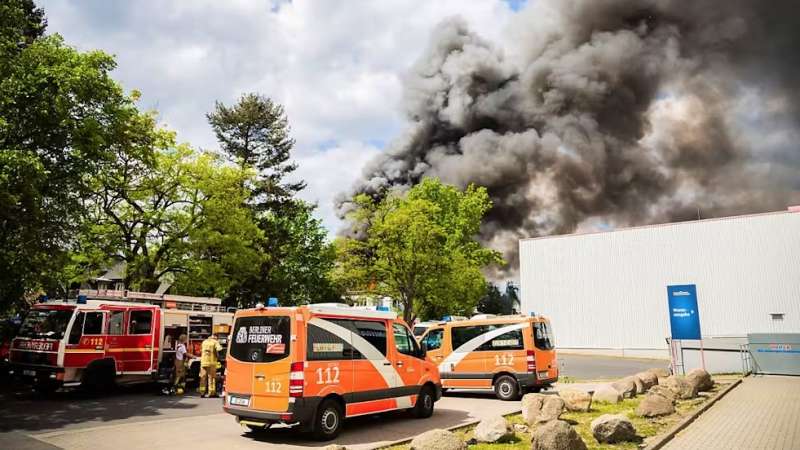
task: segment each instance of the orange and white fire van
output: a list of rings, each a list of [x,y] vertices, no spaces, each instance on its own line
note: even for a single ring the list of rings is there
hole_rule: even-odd
[[[444,389],[494,389],[497,397],[503,400],[516,400],[526,391],[538,391],[558,380],[558,369],[554,344],[549,322],[545,317],[520,315],[506,316],[486,316],[462,321],[442,322],[429,328],[420,340],[421,346],[426,350],[427,358],[438,366]]]
[[[296,424],[304,431],[311,431],[316,439],[329,440],[337,436],[345,418],[396,410],[410,410],[415,417],[426,418],[433,413],[434,404],[441,396],[441,383],[436,365],[428,361],[407,325],[392,312],[360,309],[338,304],[317,304],[295,307],[262,307],[237,311],[228,350],[224,410],[236,417],[238,422],[254,431],[262,431],[277,423]]]
[[[152,381],[170,370],[174,364],[175,344],[182,333],[189,337],[189,353],[199,355],[199,344],[213,332],[229,331],[234,315],[217,305],[192,303],[193,297],[175,297],[174,301],[169,299],[164,306],[130,301],[90,300],[85,299],[67,302],[56,301],[35,304],[28,313],[11,345],[10,362],[13,375],[45,391],[52,390],[62,386],[80,386],[92,388],[104,388],[118,382]],[[182,309],[177,303],[189,306]]]

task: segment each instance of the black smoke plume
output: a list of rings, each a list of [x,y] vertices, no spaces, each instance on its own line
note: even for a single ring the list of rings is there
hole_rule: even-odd
[[[405,80],[404,105],[411,127],[364,169],[363,178],[337,202],[342,217],[352,206],[347,199],[360,192],[381,198],[389,189],[405,189],[428,175],[459,186],[475,183],[487,187],[494,203],[482,231],[482,240],[505,254],[511,272],[517,271],[518,238],[598,229],[775,210],[800,202],[800,23],[796,2],[743,0],[663,1],[623,0],[536,0],[516,18],[503,48],[476,36],[458,17],[444,22],[435,31],[428,49]]]

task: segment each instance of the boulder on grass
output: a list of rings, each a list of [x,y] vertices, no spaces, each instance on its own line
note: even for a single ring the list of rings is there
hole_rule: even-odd
[[[645,371],[645,372],[636,373],[635,377],[642,381],[643,386],[645,391],[649,390],[653,386],[658,385],[658,377],[654,373]]]
[[[653,373],[658,378],[666,378],[670,376],[671,375],[670,371],[664,368],[652,368],[645,371],[648,372]]]
[[[410,442],[410,450],[465,450],[467,447],[466,443],[457,435],[449,431],[440,429],[433,429],[417,436]]]
[[[606,414],[594,419],[591,423],[591,431],[596,440],[601,443],[614,443],[634,440],[636,437],[636,431],[632,423],[625,415],[619,414],[614,415],[610,414]]]
[[[567,389],[558,391],[558,395],[563,399],[565,406],[568,411],[579,412],[587,412],[590,410],[592,401],[592,396],[587,392],[576,389]]]
[[[503,417],[498,415],[481,420],[474,431],[474,437],[479,442],[490,443],[501,442],[513,436],[513,429],[507,420]]]
[[[635,376],[626,377],[630,379],[634,382],[636,389],[635,395],[639,395],[643,394],[646,390],[643,383],[638,377],[634,375]]]
[[[636,414],[643,417],[653,417],[671,414],[675,411],[675,407],[672,401],[665,397],[655,394],[647,394],[643,400],[641,401],[636,410]]]
[[[691,371],[686,377],[689,382],[696,386],[698,392],[703,391],[708,391],[712,389],[714,385],[714,382],[710,374],[706,371],[702,369],[698,368]]]
[[[532,437],[532,450],[587,450],[586,445],[580,436],[567,422],[559,420],[554,420],[537,427],[534,431]]]
[[[648,395],[652,394],[653,395],[659,395],[666,398],[674,404],[677,400],[677,394],[673,391],[665,386],[661,385],[657,385],[652,387],[648,392]]]
[[[564,400],[557,396],[532,393],[524,396],[522,400],[522,416],[527,424],[533,426],[539,423],[542,423],[558,419],[564,410]]]
[[[635,397],[636,393],[636,385],[632,378],[628,377],[611,384],[611,386],[615,389],[625,398],[631,398]]]
[[[618,403],[622,401],[622,394],[610,385],[606,384],[597,387],[592,396],[594,402],[600,402],[611,403],[613,404]]]
[[[676,393],[678,399],[689,399],[697,397],[697,387],[686,379],[686,377],[673,375],[664,380],[665,381],[661,384]]]

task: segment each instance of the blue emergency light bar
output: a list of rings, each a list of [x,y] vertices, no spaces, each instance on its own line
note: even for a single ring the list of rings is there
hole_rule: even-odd
[[[87,296],[85,295],[79,295],[77,298],[77,304],[87,304]]]
[[[448,315],[449,316],[443,316],[442,321],[447,322],[451,322],[452,320],[452,316]]]
[[[270,307],[277,307],[279,306],[278,299],[274,297],[269,297],[271,298],[268,298],[267,306]]]
[[[376,307],[377,312],[378,311],[386,311],[386,312],[390,311],[390,308],[388,306],[382,305],[380,305]]]
[[[536,317],[536,313],[533,311],[531,311],[530,314],[531,317]]]

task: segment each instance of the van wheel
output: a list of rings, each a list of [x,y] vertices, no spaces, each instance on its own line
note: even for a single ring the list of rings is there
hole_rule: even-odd
[[[433,393],[430,387],[427,386],[422,388],[417,398],[415,406],[412,409],[412,415],[417,418],[428,418],[433,414],[434,408],[434,398]]]
[[[497,398],[506,401],[513,401],[519,399],[519,387],[515,378],[508,375],[503,375],[496,380],[494,384],[494,388]]]
[[[317,410],[312,427],[312,435],[316,440],[325,441],[331,440],[336,438],[340,431],[344,414],[339,403],[331,399],[327,399],[321,403]]]

